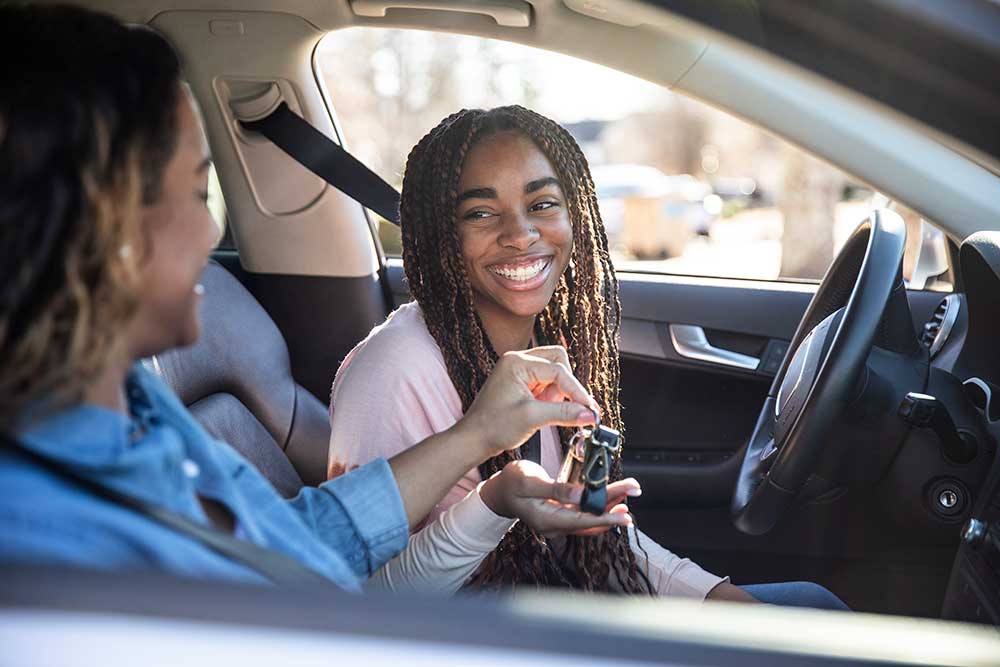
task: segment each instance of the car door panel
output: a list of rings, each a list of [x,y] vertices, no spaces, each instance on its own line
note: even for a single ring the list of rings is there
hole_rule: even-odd
[[[625,427],[624,470],[641,481],[644,495],[631,505],[641,529],[654,540],[716,572],[728,574],[738,583],[777,580],[804,579],[827,584],[857,608],[886,611],[886,598],[893,595],[892,608],[901,613],[933,615],[947,577],[951,553],[926,547],[918,556],[884,557],[905,540],[891,530],[874,535],[864,516],[866,504],[875,501],[863,493],[794,508],[777,528],[765,536],[746,536],[732,527],[728,507],[744,448],[773,379],[773,371],[739,369],[685,358],[674,348],[668,332],[671,324],[700,325],[711,345],[765,358],[767,348],[791,339],[817,285],[619,273],[623,313],[621,398]],[[943,296],[937,292],[909,292],[915,328],[922,326]],[[900,581],[911,582],[901,595]]]
[[[619,280],[623,319],[620,347],[622,356],[622,401],[625,412],[626,435],[625,464],[628,472],[644,479],[648,499],[674,507],[717,506],[728,503],[737,468],[728,462],[749,437],[773,376],[816,287],[807,283],[778,283],[662,275],[620,273]],[[753,371],[682,357],[668,332],[673,324],[699,325],[712,345],[761,360]],[[931,292],[910,292],[915,324],[925,322],[941,296]]]

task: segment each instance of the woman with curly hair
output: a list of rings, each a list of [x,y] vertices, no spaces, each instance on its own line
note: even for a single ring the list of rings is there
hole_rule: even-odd
[[[556,123],[524,108],[513,106],[488,110],[463,110],[446,118],[414,147],[407,160],[400,209],[406,277],[415,302],[401,307],[346,358],[333,385],[330,476],[379,456],[389,455],[449,426],[464,414],[501,354],[535,344],[564,345],[572,371],[596,400],[604,424],[622,431],[617,337],[620,319],[618,291],[588,165],[574,139]],[[751,598],[693,563],[673,556],[636,532],[613,531],[598,535],[575,535],[557,543],[519,523],[505,533],[481,536],[500,542],[465,583],[460,579],[471,572],[459,569],[435,583],[448,591],[463,583],[471,587],[560,586],[589,590],[705,597],[712,590],[746,600]],[[523,454],[508,450],[470,471],[428,518],[432,520],[454,502]],[[541,429],[537,457],[549,474],[555,477],[573,430]],[[620,455],[613,460],[611,480],[622,479]]]
[[[210,160],[195,102],[181,79],[180,63],[168,43],[152,30],[126,27],[111,17],[74,7],[0,7],[0,60],[11,65],[0,68],[0,357],[0,561],[123,569],[153,568],[188,576],[256,582],[325,581],[353,591],[408,543],[411,529],[469,467],[516,445],[541,424],[588,424],[590,397],[565,369],[560,348],[504,356],[461,423],[390,460],[376,459],[357,471],[285,500],[250,463],[225,444],[214,440],[141,359],[194,342],[199,334],[200,277],[219,234],[206,206]],[[600,529],[629,523],[621,512],[592,518],[566,506],[572,491],[534,474],[529,466],[511,466],[463,506],[521,519],[540,530]],[[434,536],[433,531],[414,538],[415,545]]]
[[[407,159],[400,207],[405,273],[414,302],[400,307],[347,356],[334,381],[331,404],[330,476],[335,476],[376,456],[391,456],[427,436],[448,428],[466,412],[500,355],[535,344],[565,346],[571,370],[597,401],[602,423],[623,432],[619,394],[619,333],[621,313],[616,280],[587,160],[570,134],[555,122],[517,105],[486,110],[463,110],[446,118],[416,144]],[[484,523],[450,527],[455,534],[472,533],[495,548],[483,561],[458,560],[454,544],[421,545],[400,555],[415,570],[426,564],[421,587],[441,592],[542,586],[751,602],[761,600],[790,605],[845,608],[828,590],[806,581],[740,588],[655,544],[632,526],[602,533],[550,538],[521,523],[505,531]],[[533,457],[554,478],[574,430],[552,427],[543,429],[519,451],[505,451],[470,471],[425,520],[431,522],[480,483],[520,457]],[[613,459],[610,480],[622,480],[621,448]]]

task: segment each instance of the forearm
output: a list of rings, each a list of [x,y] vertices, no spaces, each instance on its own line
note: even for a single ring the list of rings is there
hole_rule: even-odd
[[[488,457],[472,430],[464,428],[461,420],[453,427],[426,439],[389,460],[404,506],[410,527],[415,527],[462,477]]]
[[[412,537],[406,549],[372,576],[364,585],[366,590],[388,590],[394,592],[416,592],[447,595],[454,594],[475,571],[485,557],[494,550],[515,520],[498,516],[486,507],[477,491],[473,491],[421,531]]]

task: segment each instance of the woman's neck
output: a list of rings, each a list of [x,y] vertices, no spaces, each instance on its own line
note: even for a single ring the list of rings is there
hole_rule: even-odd
[[[488,306],[476,308],[484,327],[495,352],[500,356],[509,351],[523,350],[530,346],[534,328],[535,316],[525,317],[515,316],[502,312],[497,312]]]
[[[127,353],[123,349],[114,351],[104,370],[96,379],[85,388],[83,398],[84,402],[127,414],[128,410],[128,405],[124,390],[125,379],[132,362]]]

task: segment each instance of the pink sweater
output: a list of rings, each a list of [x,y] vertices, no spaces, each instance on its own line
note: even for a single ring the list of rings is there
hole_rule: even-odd
[[[408,303],[397,309],[348,354],[338,371],[331,393],[331,437],[329,453],[329,476],[333,477],[379,457],[390,458],[436,433],[449,429],[463,415],[461,400],[449,378],[442,354],[426,327],[421,310],[416,303]],[[641,565],[648,554],[647,573],[660,594],[703,598],[715,585],[725,580],[703,570],[691,561],[677,557],[640,533],[641,543],[646,552],[636,551]],[[472,492],[482,479],[474,468],[448,493],[425,520],[423,525],[434,521],[446,510]],[[541,433],[541,464],[553,478],[558,472],[562,456],[556,428],[546,428]]]

